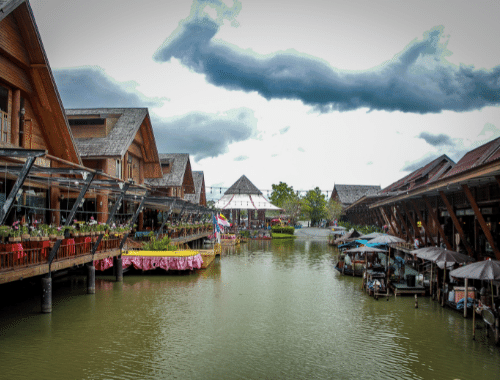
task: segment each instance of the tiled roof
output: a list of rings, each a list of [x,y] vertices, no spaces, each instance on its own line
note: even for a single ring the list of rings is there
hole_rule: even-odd
[[[248,194],[250,195],[255,194],[262,195],[262,192],[244,175],[243,175],[224,193],[227,194]]]
[[[145,182],[149,185],[155,187],[180,187],[183,185],[185,172],[186,172],[186,167],[189,161],[189,154],[185,153],[180,154],[159,154],[160,162],[162,164],[168,163],[170,167],[170,172],[163,175],[163,178],[155,179],[146,179]]]
[[[352,204],[353,203],[363,196],[377,193],[381,188],[380,186],[368,185],[335,185],[334,188],[339,198],[340,203],[344,205]]]
[[[492,162],[496,160],[500,159],[500,138],[497,138],[465,154],[462,158],[444,177],[448,177],[468,170],[484,164]]]
[[[195,193],[193,194],[185,194],[184,199],[193,203],[198,204],[200,203],[201,192],[202,188],[203,178],[204,174],[203,171],[194,171],[192,172],[195,189]]]
[[[118,120],[106,137],[76,138],[76,144],[81,157],[112,156],[123,156],[133,141],[136,134],[148,113],[148,108],[97,108],[95,109],[67,109],[65,113],[69,116],[85,116],[114,115],[119,114],[120,116]]]

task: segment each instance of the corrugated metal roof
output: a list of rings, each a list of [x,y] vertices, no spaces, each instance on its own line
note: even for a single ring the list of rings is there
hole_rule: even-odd
[[[463,158],[455,165],[453,169],[448,172],[444,177],[448,177],[468,170],[481,165],[487,163],[491,162],[500,158],[500,138],[497,138],[465,154]]]
[[[386,193],[413,189],[426,184],[433,182],[446,175],[447,171],[454,167],[455,163],[446,155],[442,155],[422,167],[417,169],[406,176],[400,179],[392,184],[381,190],[381,193]]]

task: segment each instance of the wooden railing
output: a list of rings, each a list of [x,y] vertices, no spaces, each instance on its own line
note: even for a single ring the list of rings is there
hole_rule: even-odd
[[[48,256],[56,240],[47,241],[27,241],[20,243],[0,244],[0,272],[3,271],[45,264],[48,262]],[[88,237],[74,237],[76,238],[63,239],[54,259],[54,261],[66,260],[90,254],[96,238]],[[121,238],[117,237],[101,241],[95,253],[115,250],[119,249]]]

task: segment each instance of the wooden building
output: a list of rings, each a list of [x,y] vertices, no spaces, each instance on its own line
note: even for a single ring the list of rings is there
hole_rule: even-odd
[[[140,185],[145,184],[148,179],[162,178],[162,173],[151,122],[147,108],[96,108],[94,109],[67,109],[66,114],[84,166],[104,172],[117,178]],[[94,203],[97,216],[99,222],[105,222],[111,201],[106,193],[93,195],[88,193],[89,204]],[[125,203],[119,213],[125,219],[133,214],[135,205]],[[143,217],[141,213],[138,223],[142,229]]]
[[[410,241],[419,240],[420,245],[439,245],[454,250],[460,250],[476,258],[489,257],[500,259],[500,215],[498,203],[500,199],[500,137],[469,152],[458,162],[454,165],[446,159],[442,161],[443,165],[438,171],[419,184],[372,203],[370,207],[372,217],[381,219],[388,224],[395,234]]]
[[[188,194],[195,195],[195,187],[190,163],[189,154],[179,153],[173,154],[159,154],[161,164],[162,176],[151,179],[150,178],[146,179],[146,184],[154,188],[157,194],[172,197],[176,197],[182,199]]]
[[[203,171],[192,171],[195,193],[193,194],[185,194],[184,199],[198,205],[207,206],[205,184],[204,175]]]
[[[375,192],[369,192],[356,200],[346,207],[344,211],[345,215],[345,219],[355,224],[364,225],[376,225],[380,227],[386,224],[384,220],[377,215],[370,215],[369,206],[374,203],[408,191],[437,180],[445,175],[454,167],[455,163],[446,155],[442,155],[423,166],[415,170],[406,176],[384,188]]]

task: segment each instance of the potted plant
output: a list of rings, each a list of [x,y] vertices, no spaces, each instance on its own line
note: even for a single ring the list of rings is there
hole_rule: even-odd
[[[11,227],[7,226],[0,226],[0,236],[2,240],[2,243],[4,243],[11,234]]]

